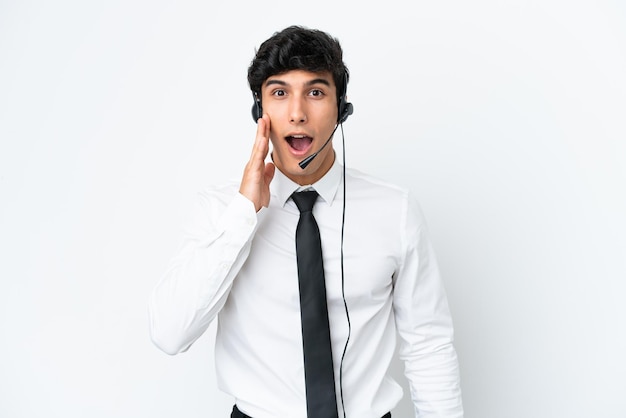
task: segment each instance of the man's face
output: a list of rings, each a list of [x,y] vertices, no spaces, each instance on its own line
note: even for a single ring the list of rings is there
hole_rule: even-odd
[[[263,110],[270,118],[270,138],[273,146],[272,159],[277,168],[293,181],[301,185],[312,184],[321,178],[332,166],[335,156],[332,144],[328,144],[304,170],[297,164],[303,159],[319,150],[330,137],[336,125],[338,114],[335,83],[330,72],[314,73],[302,70],[292,70],[285,73],[269,77],[263,84],[261,89]]]

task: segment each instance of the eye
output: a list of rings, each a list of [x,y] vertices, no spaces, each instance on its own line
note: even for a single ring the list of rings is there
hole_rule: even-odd
[[[310,91],[309,94],[314,97],[320,97],[324,96],[324,92],[320,89],[314,89]]]
[[[282,97],[286,95],[286,94],[285,90],[279,89],[277,89],[272,92],[272,94],[273,96]]]

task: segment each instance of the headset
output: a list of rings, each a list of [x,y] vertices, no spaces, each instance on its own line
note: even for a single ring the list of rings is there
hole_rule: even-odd
[[[341,124],[346,121],[349,116],[353,113],[353,104],[347,101],[347,95],[348,73],[346,69],[344,73],[344,78],[343,89],[339,97],[338,102],[338,117],[337,124]],[[263,116],[263,111],[261,101],[257,93],[258,92],[253,92],[253,98],[254,102],[251,111],[252,117],[255,123]]]

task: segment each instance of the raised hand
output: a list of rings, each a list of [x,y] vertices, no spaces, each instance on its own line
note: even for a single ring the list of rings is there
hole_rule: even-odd
[[[245,167],[239,191],[244,196],[253,202],[257,213],[263,207],[267,207],[269,204],[270,196],[269,185],[274,176],[275,166],[272,162],[265,163],[265,159],[269,151],[270,120],[268,115],[264,114],[258,121],[256,136],[250,159]]]

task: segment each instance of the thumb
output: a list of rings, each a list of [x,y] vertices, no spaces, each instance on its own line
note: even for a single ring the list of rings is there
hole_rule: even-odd
[[[266,163],[264,173],[265,180],[266,184],[269,184],[273,178],[275,173],[275,166],[273,163],[269,162],[270,163]]]

